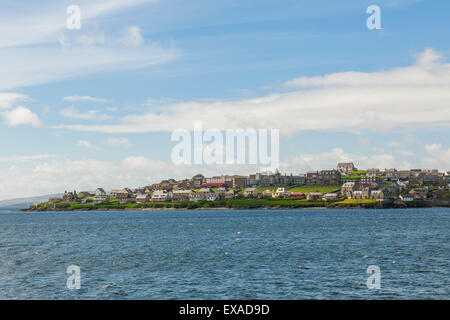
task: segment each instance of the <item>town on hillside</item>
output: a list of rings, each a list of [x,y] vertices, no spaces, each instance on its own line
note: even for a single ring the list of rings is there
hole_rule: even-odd
[[[197,202],[210,202],[222,200],[239,199],[303,199],[307,201],[318,201],[348,203],[355,203],[367,201],[378,202],[391,202],[396,201],[407,202],[414,201],[439,200],[448,205],[450,198],[449,188],[450,182],[450,171],[440,172],[435,169],[416,169],[406,170],[386,169],[382,170],[374,168],[365,170],[358,170],[352,162],[337,163],[336,169],[316,171],[297,175],[272,172],[251,174],[247,176],[235,175],[225,175],[208,177],[198,174],[189,179],[180,180],[170,179],[151,185],[133,189],[128,188],[112,190],[108,193],[102,188],[98,188],[95,193],[87,192],[65,192],[63,196],[50,198],[48,203],[53,205],[73,203],[97,205],[112,204],[129,204]]]

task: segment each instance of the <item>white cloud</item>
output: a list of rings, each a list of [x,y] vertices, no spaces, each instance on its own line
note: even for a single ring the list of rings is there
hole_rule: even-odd
[[[81,96],[76,95],[72,96],[67,96],[62,99],[66,101],[77,102],[105,102],[109,101],[107,99],[91,97],[92,96]]]
[[[15,156],[4,157],[0,157],[0,163],[20,163],[32,161],[47,159],[54,158],[61,158],[61,156],[50,154],[39,154],[35,155]]]
[[[8,109],[12,107],[16,102],[26,100],[28,99],[28,97],[24,95],[16,93],[0,93],[0,110],[4,109]]]
[[[289,155],[280,165],[281,169],[287,171],[292,171],[292,167],[297,170],[293,172],[302,172],[336,168],[336,163],[351,161],[359,168],[377,168],[381,169],[390,168],[401,168],[408,169],[411,167],[411,163],[404,161],[400,161],[391,154],[386,153],[382,154],[377,154],[368,156],[350,153],[346,153],[342,148],[335,148],[330,151],[318,154],[309,154]]]
[[[425,147],[424,147],[427,152],[432,154],[438,152],[440,152],[442,149],[442,144],[427,144],[429,145],[425,145]]]
[[[406,134],[403,139],[406,142],[404,143],[411,144],[416,143],[419,141],[411,134]]]
[[[413,156],[414,154],[413,152],[405,150],[396,150],[395,152],[400,155],[407,156]]]
[[[106,43],[106,39],[103,33],[100,34],[85,34],[80,36],[75,39],[76,44],[91,46],[92,45],[101,45]],[[68,45],[67,40],[67,38],[63,45]]]
[[[170,178],[179,179],[188,178],[199,172],[207,176],[225,174],[249,174],[258,170],[260,166],[238,165],[213,165],[209,166],[187,165],[177,165],[162,161],[157,161],[141,156],[131,156],[118,161],[82,160],[57,160],[45,161],[31,167],[22,166],[18,163],[8,170],[0,170],[0,199],[5,199],[63,192],[65,190],[94,190],[98,187],[109,189],[143,186]],[[388,153],[376,154],[370,156],[345,152],[343,149],[337,148],[318,154],[304,154],[287,156],[280,164],[281,172],[297,174],[312,170],[331,169],[336,167],[337,162],[344,161],[353,161],[358,168],[387,168],[408,169],[426,164],[430,167],[444,169],[450,162],[450,149],[445,149],[439,144],[425,146],[425,149],[429,155],[424,159],[415,159],[416,162],[412,163],[396,159],[394,155]],[[82,145],[91,145],[88,141],[83,141]],[[44,156],[33,156],[44,160]],[[39,184],[30,182],[39,181]],[[10,158],[6,163],[14,159]],[[433,162],[428,162],[429,158]]]
[[[137,46],[138,46],[144,43],[144,40],[141,34],[141,29],[137,26],[130,26],[125,28],[125,31],[119,41],[123,43],[124,45],[132,47]]]
[[[42,124],[37,115],[28,108],[21,106],[15,108],[10,111],[4,111],[0,113],[0,114],[4,119],[7,125],[10,126],[27,125],[31,125],[35,127],[41,126]]]
[[[80,140],[78,141],[77,142],[77,146],[91,149],[96,150],[100,150],[100,148],[99,147],[92,144],[88,141],[84,140]]]
[[[424,146],[427,155],[426,156],[423,161],[424,166],[430,168],[436,168],[442,170],[450,170],[450,148],[445,149],[441,144],[435,143],[433,144],[428,144]]]
[[[112,146],[122,146],[127,147],[131,146],[131,142],[126,138],[122,137],[118,138],[109,138],[107,139],[107,143]]]
[[[100,72],[102,73],[145,68],[168,62],[176,58],[180,52],[172,45],[164,46],[155,42],[144,42],[139,27],[135,26],[125,28],[125,32],[121,34],[108,36],[100,32],[92,32],[90,28],[92,18],[115,12],[123,8],[155,1],[151,0],[103,0],[95,1],[81,0],[76,3],[81,7],[82,21],[82,28],[74,33],[66,29],[66,7],[56,0],[49,4],[28,4],[26,10],[20,5],[11,4],[11,9],[0,13],[0,71],[0,90],[9,90],[14,88],[52,82],[69,78],[84,76]],[[33,32],[30,32],[30,26],[33,26]]]
[[[66,118],[77,119],[81,119],[94,120],[92,119],[102,120],[111,119],[112,117],[106,114],[102,114],[100,110],[90,110],[85,112],[81,112],[76,109],[73,107],[69,107],[61,110],[60,111],[60,115]]]
[[[438,59],[439,55],[429,48],[419,56],[416,65],[386,71],[369,73],[351,72],[331,74],[323,77],[305,77],[292,80],[287,85],[301,87],[291,92],[270,95],[259,98],[227,101],[199,102],[195,101],[171,104],[152,112],[124,117],[122,121],[113,125],[74,125],[57,127],[85,131],[113,133],[172,131],[178,128],[192,129],[193,121],[202,120],[205,128],[229,129],[246,128],[279,128],[282,135],[291,135],[303,130],[363,130],[386,131],[392,128],[449,127],[450,121],[450,64],[441,63]]]
[[[130,47],[114,45],[94,46],[71,45],[62,47],[58,45],[37,46],[32,48],[25,47],[3,48],[0,52],[0,69],[3,73],[0,77],[0,90],[7,90],[14,88],[52,82],[69,78],[84,76],[93,74],[145,68],[169,62],[178,56],[178,50],[174,47],[163,47],[157,43],[149,43],[139,47]]]
[[[102,187],[108,190],[116,188],[144,186],[171,177],[178,179],[192,176],[200,171],[210,175],[214,172],[210,167],[204,170],[190,166],[177,166],[170,163],[154,160],[140,156],[125,158],[121,161],[115,162],[92,160],[54,160],[41,163],[30,168],[18,166],[9,170],[0,171],[0,192],[0,200],[46,194],[57,193],[75,189],[79,191],[94,190],[98,187]],[[38,180],[40,183],[31,183]]]
[[[94,32],[86,33],[76,37],[72,41],[66,34],[61,34],[60,44],[64,46],[70,46],[74,44],[79,45],[86,46],[109,45],[120,45],[128,47],[135,47],[144,44],[144,39],[141,33],[141,30],[139,26],[128,26],[123,28],[123,30],[121,34],[117,36],[113,35],[106,35],[102,32]]]
[[[0,200],[23,197],[64,192],[64,190],[75,190],[79,191],[94,190],[100,186],[107,190],[126,187],[132,188],[147,185],[158,182],[164,179],[173,178],[177,179],[188,178],[200,172],[208,176],[225,173],[234,174],[246,174],[257,171],[257,166],[253,167],[242,165],[219,165],[207,166],[177,165],[140,156],[131,156],[118,161],[82,160],[55,160],[43,162],[31,167],[17,165],[9,170],[0,170],[0,181],[5,182],[0,185]],[[39,184],[30,182],[39,181]]]
[[[66,29],[66,20],[68,16],[66,12],[68,4],[60,1],[47,1],[34,3],[30,2],[25,6],[19,2],[9,4],[9,10],[0,11],[0,47],[6,47],[32,45],[57,41],[59,33]],[[82,30],[92,24],[95,18],[118,12],[123,9],[138,6],[147,3],[156,2],[159,0],[98,0],[94,1],[88,0],[77,0],[76,3],[81,9],[82,22]],[[30,32],[30,26],[33,26],[33,32]]]
[[[402,143],[398,141],[389,141],[391,142],[386,142],[385,145],[389,147],[394,148],[398,147],[403,146],[403,143]]]
[[[22,106],[14,106],[17,102],[30,99],[26,96],[21,94],[15,93],[0,93],[0,115],[8,126],[31,125],[37,127],[42,124],[38,116],[26,107]]]
[[[335,73],[323,76],[309,77],[302,77],[288,81],[284,85],[289,88],[338,87],[362,88],[371,87],[375,88],[395,86],[401,88],[408,86],[413,86],[426,87],[433,86],[448,85],[450,80],[450,64],[446,64],[442,63],[442,54],[433,50],[432,48],[425,48],[424,52],[416,55],[416,62],[415,66],[397,68],[393,70],[368,73],[360,72],[345,72]]]

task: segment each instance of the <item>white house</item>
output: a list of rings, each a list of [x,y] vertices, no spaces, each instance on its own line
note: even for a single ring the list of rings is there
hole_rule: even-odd
[[[336,193],[327,193],[322,196],[322,200],[325,201],[336,200],[338,198],[338,194]]]
[[[383,190],[372,190],[370,193],[370,198],[372,199],[381,200],[381,201],[385,199],[387,194],[387,191]]]
[[[190,195],[190,201],[196,202],[200,201],[204,201],[206,198],[207,193],[203,192],[192,192]]]
[[[243,196],[246,197],[257,197],[258,195],[258,189],[253,187],[251,188],[245,188],[243,192]]]
[[[145,193],[141,193],[136,196],[136,203],[140,204],[147,203],[149,202],[150,198],[151,197],[147,194]]]
[[[225,199],[233,199],[235,196],[235,191],[233,190],[228,190],[224,195]]]
[[[109,195],[108,197],[105,193],[105,195],[98,195],[94,196],[93,200],[93,204],[97,204],[96,205],[105,203],[109,202]]]
[[[286,188],[282,187],[281,187],[277,189],[273,195],[274,198],[282,198],[289,197],[290,193]]]
[[[408,195],[401,195],[400,194],[399,199],[405,202],[413,201],[415,199],[412,196]]]
[[[95,192],[95,196],[106,196],[107,194],[103,188],[98,188]]]
[[[306,199],[309,200],[321,200],[322,196],[322,193],[320,192],[310,192],[309,194],[308,192]]]
[[[153,192],[152,197],[152,202],[166,202],[170,200],[170,198],[169,193],[165,190],[157,190]]]
[[[219,198],[224,198],[227,191],[227,188],[223,187],[220,187],[216,189],[215,193],[217,194]]]
[[[337,164],[337,171],[338,171],[342,174],[348,174],[353,171],[355,171],[358,169],[354,166],[353,162],[343,162]]]
[[[189,201],[190,199],[190,194],[193,192],[190,190],[175,190],[171,192],[172,201],[175,202],[182,202]]]
[[[206,201],[215,201],[219,199],[219,195],[216,193],[208,193],[206,196]]]
[[[352,198],[353,196],[353,192],[355,191],[356,187],[356,186],[355,182],[351,181],[347,182],[345,182],[341,187],[341,195],[346,197],[348,198]]]

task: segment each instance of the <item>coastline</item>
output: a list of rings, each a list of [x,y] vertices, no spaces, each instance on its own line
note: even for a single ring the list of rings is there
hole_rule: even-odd
[[[203,208],[173,208],[136,208],[114,209],[106,208],[84,209],[67,209],[45,210],[37,210],[21,209],[15,211],[22,212],[62,212],[69,211],[74,212],[97,211],[188,211],[196,211],[233,210],[269,210],[313,210],[336,209],[343,209],[341,208],[317,207],[291,208],[268,207],[262,208],[231,208],[225,207]],[[356,207],[352,209],[357,209]]]
[[[290,207],[274,206],[252,207],[201,207],[191,208],[161,207],[149,207],[141,208],[143,207],[129,208],[108,208],[102,207],[74,208],[30,209],[32,208],[15,210],[18,212],[60,212],[71,211],[75,212],[98,211],[171,211],[187,210],[191,211],[220,210],[279,210],[281,211],[286,210],[336,210],[343,209],[347,210],[366,209],[396,209],[419,208],[423,209],[436,208],[450,208],[448,205],[434,205],[412,206],[397,206],[391,205],[369,206],[360,205],[352,206],[332,206]]]

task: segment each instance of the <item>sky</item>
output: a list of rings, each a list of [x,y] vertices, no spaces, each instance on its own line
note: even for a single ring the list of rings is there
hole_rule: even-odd
[[[224,164],[202,165],[175,165],[170,155],[176,143],[170,139],[176,129],[192,130],[195,121],[201,121],[205,129],[280,129],[280,172],[298,174],[313,170],[334,168],[339,161],[353,161],[358,168],[434,168],[450,171],[450,64],[449,21],[450,2],[445,0],[385,0],[381,1],[269,0],[192,1],[172,0],[49,0],[34,2],[20,0],[7,2],[2,0],[0,17],[0,200],[64,192],[68,190],[89,190],[144,186],[168,178],[181,179],[201,172],[207,176],[221,174],[247,174],[257,171],[256,166]],[[372,4],[380,7],[381,29],[368,29],[366,22],[371,15],[366,10]],[[81,14],[80,29],[68,29],[67,20],[73,15],[66,10],[72,5],[78,6]]]

